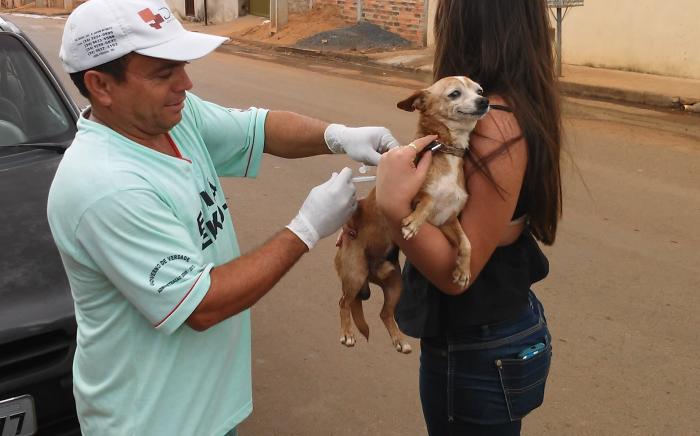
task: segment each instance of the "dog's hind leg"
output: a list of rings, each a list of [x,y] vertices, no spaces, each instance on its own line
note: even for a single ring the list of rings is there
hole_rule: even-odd
[[[336,257],[336,267],[342,283],[342,295],[339,302],[341,323],[341,331],[340,342],[344,345],[351,347],[355,345],[356,340],[352,330],[352,318],[361,323],[364,321],[361,302],[358,296],[361,290],[367,286],[369,271],[366,258],[361,250],[342,247]],[[369,329],[365,321],[363,325],[357,324],[365,338],[369,336]]]
[[[364,317],[363,309],[362,304],[362,299],[359,294],[354,300],[350,302],[350,307],[352,318],[356,326],[362,335],[368,340],[369,338],[369,327]],[[366,283],[365,287],[368,291],[368,283]]]
[[[402,292],[402,280],[400,270],[398,264],[387,261],[382,263],[372,277],[382,288],[384,295],[384,303],[380,313],[380,317],[385,325],[396,350],[402,353],[407,354],[412,351],[410,344],[408,344],[398,328],[394,317],[395,309]]]
[[[453,272],[453,282],[457,284],[462,288],[466,288],[470,279],[470,266],[471,244],[463,230],[459,221],[455,216],[439,227],[440,229],[453,246],[455,246],[458,250],[456,261],[456,266]]]

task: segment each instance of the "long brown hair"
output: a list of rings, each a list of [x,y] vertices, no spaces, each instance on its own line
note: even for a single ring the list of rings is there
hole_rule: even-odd
[[[526,206],[531,230],[534,236],[545,244],[551,245],[555,240],[558,221],[562,210],[562,196],[560,171],[561,123],[559,89],[554,70],[554,58],[546,0],[440,0],[436,17],[436,51],[434,67],[434,80],[453,75],[466,75],[481,85],[487,94],[501,95],[508,103],[521,127],[528,149],[528,162],[521,195]],[[483,171],[484,165],[476,165]]]

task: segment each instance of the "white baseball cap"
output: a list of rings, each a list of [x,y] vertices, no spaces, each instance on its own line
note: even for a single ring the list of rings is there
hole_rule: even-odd
[[[66,71],[72,73],[86,70],[111,61],[133,52],[152,57],[177,61],[190,61],[207,55],[229,39],[225,37],[186,31],[163,0],[89,0],[76,8],[68,17],[64,30],[59,56]]]

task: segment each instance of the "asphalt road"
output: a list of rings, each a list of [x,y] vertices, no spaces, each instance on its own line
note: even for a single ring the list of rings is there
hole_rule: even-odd
[[[534,288],[546,307],[554,342],[554,359],[544,405],[525,420],[524,435],[697,435],[697,393],[700,389],[700,345],[697,316],[700,300],[700,117],[606,103],[568,99],[565,106],[564,215],[555,246],[546,248],[551,264],[551,276]],[[254,413],[241,427],[241,435],[356,435],[401,436],[425,434],[417,391],[418,352],[405,356],[394,352],[378,316],[381,298],[373,298],[366,307],[372,338],[349,350],[339,344],[339,283],[332,269],[333,240],[322,241],[253,310]],[[379,124],[388,126],[403,143],[412,139],[416,116],[396,110],[394,105],[421,84],[417,80],[348,65],[260,53],[216,53],[189,66],[197,95],[228,106],[284,109],[350,125]],[[243,251],[250,250],[289,222],[310,189],[343,166],[358,167],[345,157],[330,156],[294,161],[266,157],[258,180],[225,180],[224,185]],[[58,68],[57,53],[63,21],[13,17]]]

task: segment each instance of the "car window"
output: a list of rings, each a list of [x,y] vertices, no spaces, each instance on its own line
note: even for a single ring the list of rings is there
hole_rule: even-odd
[[[0,146],[10,146],[25,143],[65,143],[74,136],[76,129],[74,121],[56,90],[41,67],[25,46],[13,35],[0,33]],[[9,152],[7,148],[0,147],[0,153],[5,154]]]

